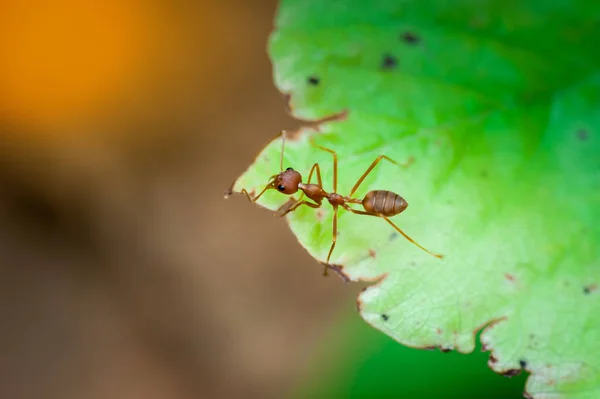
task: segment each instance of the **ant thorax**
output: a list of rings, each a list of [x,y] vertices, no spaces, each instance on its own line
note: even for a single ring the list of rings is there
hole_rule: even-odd
[[[304,192],[307,197],[320,204],[323,198],[328,197],[329,194],[322,189],[322,187],[317,184],[307,184],[299,183],[298,188]]]

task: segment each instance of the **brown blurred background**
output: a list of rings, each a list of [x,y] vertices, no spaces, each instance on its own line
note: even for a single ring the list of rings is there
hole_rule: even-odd
[[[358,287],[344,286],[337,277],[321,278],[321,268],[298,244],[284,221],[238,197],[224,201],[223,192],[279,130],[300,125],[285,113],[285,100],[273,85],[266,45],[273,23],[277,1],[168,2],[106,0],[102,2],[5,0],[0,3],[0,332],[0,398],[140,398],[155,399],[251,397],[281,398],[300,382],[318,342],[324,337],[334,315],[352,308]]]

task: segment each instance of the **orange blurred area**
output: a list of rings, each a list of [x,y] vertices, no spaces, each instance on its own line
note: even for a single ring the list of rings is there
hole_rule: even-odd
[[[232,35],[237,31],[232,26],[248,23],[244,18],[243,10],[236,10],[234,4],[217,5],[213,3],[176,6],[168,2],[149,2],[132,0],[93,2],[58,0],[50,2],[35,0],[4,1],[0,7],[0,52],[2,59],[0,66],[0,119],[37,132],[66,135],[75,124],[84,124],[90,120],[109,117],[119,110],[147,102],[161,90],[173,90],[175,84],[179,88],[195,75],[226,73],[227,46],[235,46]]]
[[[317,342],[324,335],[341,304],[352,308],[357,288],[347,288],[335,278],[322,279],[320,266],[301,248],[283,221],[237,197],[223,201],[223,193],[278,130],[299,125],[285,113],[285,101],[273,85],[266,44],[273,25],[276,1],[185,2],[114,0],[99,2],[12,0],[0,4],[0,320],[0,398],[188,398],[285,397],[305,372]]]
[[[42,127],[68,124],[71,119],[91,114],[95,107],[101,107],[122,96],[125,91],[140,81],[139,71],[148,72],[146,67],[153,65],[152,54],[157,52],[161,40],[160,15],[157,10],[132,0],[122,1],[84,2],[69,0],[44,1],[26,0],[5,2],[0,13],[0,50],[4,58],[0,66],[0,86],[3,92],[0,105],[3,118],[13,119],[20,124],[38,124]]]

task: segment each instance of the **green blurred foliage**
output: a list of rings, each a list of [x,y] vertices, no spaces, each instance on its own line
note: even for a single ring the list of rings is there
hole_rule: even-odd
[[[331,331],[323,340],[310,366],[310,370],[306,379],[302,381],[293,394],[292,398],[326,398],[330,399],[345,398],[363,399],[368,398],[423,399],[431,398],[446,399],[504,399],[523,398],[522,394],[527,372],[509,378],[492,373],[486,365],[490,355],[482,351],[479,344],[474,353],[466,355],[455,352],[444,353],[439,350],[425,351],[403,346],[366,325],[353,314],[346,313],[339,315]]]

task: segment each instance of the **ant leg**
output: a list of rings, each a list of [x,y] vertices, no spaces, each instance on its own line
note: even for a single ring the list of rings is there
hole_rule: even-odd
[[[332,244],[329,251],[327,258],[326,263],[324,270],[323,275],[326,276],[328,275],[327,270],[329,266],[329,264],[330,258],[334,249],[336,245],[337,237],[337,232],[338,207],[334,205],[333,226],[333,231]]]
[[[320,186],[322,187],[322,182],[320,170],[320,167],[318,163],[315,163],[312,167],[309,173],[308,179],[306,184],[310,184],[314,171],[316,170],[317,177],[319,185]],[[300,202],[305,195],[305,194],[306,193],[302,192],[297,202]]]
[[[242,189],[240,193],[245,194],[245,195],[248,199],[250,202],[254,202],[252,198],[248,192],[247,193],[246,189]]]
[[[356,214],[373,216],[382,218],[392,226],[392,227],[409,241],[424,251],[435,257],[440,259],[443,258],[443,255],[433,253],[422,246],[415,241],[409,236],[405,233],[397,226],[387,217],[383,215],[364,211],[358,210],[353,209],[346,205],[344,208],[349,211]]]
[[[293,198],[289,198],[289,200],[283,204],[275,211],[274,216],[279,216],[280,213],[283,212],[296,204],[298,201]]]
[[[367,176],[382,159],[385,159],[390,162],[396,165],[399,165],[403,167],[407,167],[414,162],[414,158],[410,157],[406,163],[401,164],[388,157],[384,155],[379,155],[375,160],[360,178],[350,192],[349,197],[353,197],[352,196]]]
[[[245,194],[249,201],[253,203],[257,201],[268,189],[272,189],[273,187],[271,183],[270,183],[265,186],[265,187],[253,200],[250,195],[246,190],[247,189],[242,189],[240,193]]]
[[[320,167],[318,163],[315,163],[312,167],[309,174],[307,182],[307,184],[310,184],[312,177],[314,171],[316,170],[318,183],[322,188],[322,182],[320,170]]]
[[[283,213],[279,214],[280,218],[291,212],[296,210],[296,209],[302,205],[306,205],[316,209],[321,207],[321,203],[317,204],[307,201],[303,200],[305,201],[299,201],[295,203],[295,204],[285,211]]]
[[[313,139],[310,140],[311,145],[324,151],[331,153],[333,156],[333,192],[337,194],[337,177],[338,161],[337,154],[336,152],[332,150],[318,145],[314,143]],[[321,186],[322,188],[322,184],[320,184]]]

